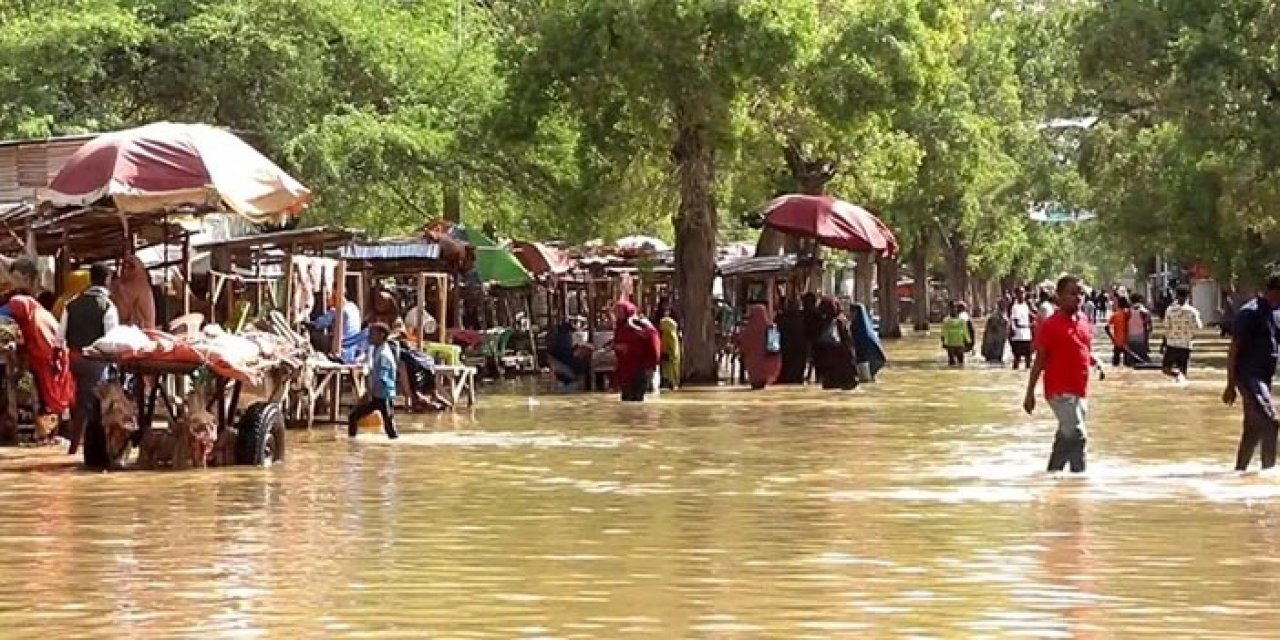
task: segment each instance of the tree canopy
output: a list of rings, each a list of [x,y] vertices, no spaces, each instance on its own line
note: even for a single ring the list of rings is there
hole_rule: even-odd
[[[676,241],[686,331],[704,341],[715,243],[754,237],[750,215],[780,192],[828,193],[873,208],[896,230],[918,282],[928,273],[945,276],[953,296],[970,296],[1001,282],[1040,280],[1074,268],[1096,278],[1159,256],[1209,264],[1225,278],[1254,275],[1280,242],[1276,218],[1280,125],[1280,8],[1265,0],[1186,1],[858,0],[530,0],[429,2],[394,0],[17,0],[0,5],[0,134],[11,139],[107,130],[159,120],[203,121],[233,128],[318,191],[313,218],[390,234],[410,232],[460,200],[465,221],[491,224],[508,236],[576,240],[649,232]],[[1027,211],[1043,202],[1095,213],[1095,222],[1050,227],[1030,220]],[[710,365],[709,354],[695,346],[687,357],[695,374]]]

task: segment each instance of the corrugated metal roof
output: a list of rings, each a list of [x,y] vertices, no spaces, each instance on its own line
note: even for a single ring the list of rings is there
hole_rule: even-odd
[[[0,140],[0,147],[7,147],[33,145],[68,142],[84,142],[100,136],[97,132],[89,134],[79,134],[47,137],[43,138],[13,139]]]
[[[440,258],[441,250],[438,243],[424,241],[412,242],[387,242],[376,244],[353,244],[343,247],[341,251],[341,258],[349,260],[436,260]]]
[[[771,256],[736,258],[724,261],[717,265],[717,270],[721,276],[733,276],[789,270],[797,265],[797,257],[793,255],[783,255],[781,256]]]

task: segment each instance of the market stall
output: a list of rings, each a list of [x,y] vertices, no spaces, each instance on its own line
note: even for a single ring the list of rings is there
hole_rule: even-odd
[[[192,283],[192,236],[199,231],[199,218],[211,213],[231,213],[257,225],[284,225],[300,214],[310,201],[310,191],[232,133],[215,127],[164,122],[98,136],[78,149],[51,182],[36,212],[24,218],[5,221],[7,238],[0,239],[0,252],[15,249],[56,258],[58,276],[77,266],[99,261],[124,259],[150,247],[163,247],[164,263],[147,265],[151,270],[177,268],[184,283]],[[98,350],[94,357],[108,358],[133,379],[135,393],[144,388],[149,395],[135,405],[138,434],[148,434],[157,401],[169,409],[169,432],[188,422],[191,406],[175,400],[176,390],[196,381],[190,378],[209,361],[200,344],[157,333],[147,336],[157,345],[122,358],[120,353]],[[102,415],[86,424],[85,462],[109,459]],[[249,407],[244,416],[271,423],[270,416],[283,414],[278,401],[268,398],[266,405]],[[223,397],[215,384],[212,390],[223,427],[231,422],[237,403]],[[242,382],[253,379],[224,375],[215,368],[215,376]],[[270,457],[283,456],[282,439]],[[103,414],[106,406],[119,407],[119,403],[102,400]],[[178,378],[180,384],[165,384],[166,378]],[[130,441],[140,445],[145,438],[139,435]],[[73,433],[73,452],[80,437]]]
[[[340,269],[343,275],[336,278],[341,296],[346,287],[347,274],[360,274],[360,280],[365,287],[379,279],[409,286],[406,292],[412,294],[411,302],[420,308],[415,323],[407,323],[409,343],[432,357],[437,384],[454,407],[465,399],[470,407],[474,405],[477,368],[462,363],[460,348],[453,344],[456,332],[451,336],[450,327],[460,327],[451,311],[458,305],[451,305],[452,278],[458,263],[450,260],[438,242],[425,238],[388,239],[373,243],[354,242],[342,248]],[[435,334],[429,333],[428,313],[436,320]],[[341,335],[340,325],[335,334]]]

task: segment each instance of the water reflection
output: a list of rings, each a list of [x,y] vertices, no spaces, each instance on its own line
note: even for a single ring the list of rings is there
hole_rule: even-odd
[[[488,396],[476,412],[426,419],[393,443],[372,435],[353,444],[327,430],[297,435],[288,465],[268,471],[95,475],[70,472],[53,457],[0,455],[0,576],[0,626],[80,637],[484,637],[1001,637],[1092,638],[1146,636],[1272,637],[1275,623],[1278,488],[1275,475],[1230,473],[1240,418],[1217,404],[1215,372],[1203,368],[1186,388],[1144,372],[1114,373],[1093,398],[1091,472],[1080,479],[1042,474],[1053,425],[1048,413],[1029,418],[1018,411],[1022,377],[1007,370],[939,368],[930,341],[894,347],[907,357],[877,385],[847,395],[788,388],[759,393],[703,390],[664,395],[655,403],[627,407],[606,396]]]

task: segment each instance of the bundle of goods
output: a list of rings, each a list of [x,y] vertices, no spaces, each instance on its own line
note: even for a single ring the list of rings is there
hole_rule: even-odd
[[[298,364],[294,361],[297,350],[290,341],[275,334],[259,331],[248,331],[239,335],[228,334],[216,325],[210,325],[200,332],[179,337],[159,330],[143,330],[130,326],[120,326],[109,332],[85,351],[88,355],[107,358],[123,363],[174,364],[207,365],[219,376],[251,384],[258,384],[267,370],[284,363]]]

